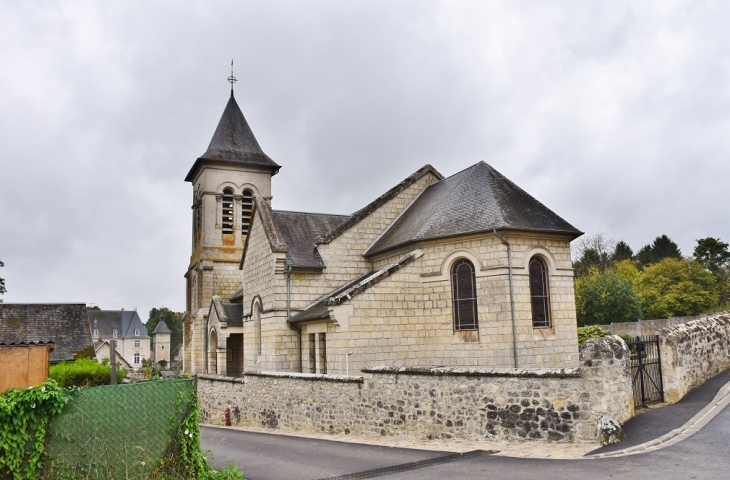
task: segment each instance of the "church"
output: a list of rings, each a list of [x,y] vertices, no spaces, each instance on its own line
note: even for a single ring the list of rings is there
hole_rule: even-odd
[[[192,215],[192,252],[186,278],[186,315],[184,323],[183,370],[193,373],[206,373],[237,377],[249,372],[280,372],[343,375],[358,375],[361,368],[373,366],[535,368],[577,367],[579,362],[570,242],[583,233],[577,229],[483,161],[447,178],[427,164],[404,179],[393,179],[394,187],[350,215],[285,211],[273,209],[272,178],[282,168],[261,149],[232,92],[206,152],[195,161],[185,179],[193,188]]]

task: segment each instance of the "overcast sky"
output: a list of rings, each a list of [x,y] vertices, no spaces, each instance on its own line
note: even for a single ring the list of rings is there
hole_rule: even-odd
[[[635,251],[662,233],[671,236],[688,256],[698,238],[713,236],[730,242],[730,217],[726,201],[730,176],[730,3],[723,1],[392,1],[214,1],[36,2],[24,0],[0,2],[0,258],[8,292],[4,302],[86,302],[107,309],[138,308],[144,322],[151,307],[185,308],[184,277],[191,249],[191,185],[182,181],[196,158],[206,150],[229,95],[230,60],[235,58],[236,97],[263,150],[283,168],[273,179],[274,208],[350,214],[428,162],[447,177],[483,159],[582,231],[626,240]]]

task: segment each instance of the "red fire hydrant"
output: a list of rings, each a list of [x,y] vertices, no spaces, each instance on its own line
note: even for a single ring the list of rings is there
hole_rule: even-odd
[[[230,414],[231,410],[230,405],[227,405],[224,410],[225,424],[227,426],[231,426]]]

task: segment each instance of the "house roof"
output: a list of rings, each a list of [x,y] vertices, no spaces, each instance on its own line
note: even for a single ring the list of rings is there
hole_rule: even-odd
[[[242,326],[243,306],[241,303],[224,303],[218,295],[212,296],[211,309],[215,309],[217,315],[220,322],[225,323],[229,326]]]
[[[350,228],[358,223],[417,181],[427,174],[431,173],[441,180],[444,177],[434,168],[431,165],[427,164],[406,178],[398,184],[361,209],[350,215],[348,219],[320,237],[317,243],[329,243]]]
[[[163,333],[161,334],[168,333],[172,333],[171,331],[165,322],[164,319],[161,319],[153,331],[153,335],[157,333]]]
[[[427,187],[422,193],[364,254],[371,255],[422,240],[441,238],[504,229],[544,232],[563,233],[576,237],[581,236],[581,232],[483,161],[471,167]]]
[[[317,253],[316,248],[317,239],[349,219],[348,215],[339,215],[284,211],[273,211],[274,224],[279,231],[286,246],[286,265],[294,267],[323,269],[325,265]]]
[[[150,339],[145,326],[142,322],[137,312],[133,310],[92,310],[88,312],[89,324],[92,330],[98,330],[98,336],[101,338],[113,338],[113,329],[117,329],[117,338],[125,338]],[[135,335],[135,330],[139,330],[139,335]]]
[[[192,182],[198,169],[205,163],[243,165],[259,167],[270,170],[274,175],[281,167],[265,154],[261,148],[235,99],[232,91],[231,96],[226,106],[206,152],[196,161],[184,180]]]
[[[51,363],[74,359],[74,353],[93,345],[88,320],[86,304],[22,304],[0,303],[0,343],[8,344],[31,343],[54,343],[54,349],[50,356]]]
[[[380,269],[371,271],[342,286],[319,299],[291,318],[290,322],[295,323],[319,319],[323,319],[329,317],[329,307],[339,305],[358,295],[369,288],[375,285],[415,259],[421,254],[416,250],[404,256],[397,261],[385,266]]]

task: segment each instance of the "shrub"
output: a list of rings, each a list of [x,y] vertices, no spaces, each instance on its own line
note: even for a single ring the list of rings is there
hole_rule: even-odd
[[[105,365],[100,363],[95,359],[83,358],[70,363],[64,362],[50,366],[49,377],[57,382],[61,387],[66,388],[74,386],[79,387],[85,387],[101,385],[108,385],[110,382],[110,367],[107,361]],[[123,378],[127,375],[127,369],[117,369],[117,382],[121,382]]]
[[[588,340],[592,338],[598,338],[607,336],[611,333],[597,326],[578,327],[578,340],[580,347]]]

